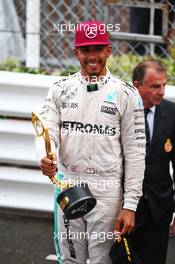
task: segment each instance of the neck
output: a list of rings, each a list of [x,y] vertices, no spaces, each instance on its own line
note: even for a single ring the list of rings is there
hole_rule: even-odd
[[[90,82],[95,83],[99,81],[104,80],[102,79],[106,76],[107,72],[107,69],[106,68],[103,70],[104,71],[99,74],[94,73],[90,74],[86,72],[82,69],[81,72],[81,74],[87,82]]]
[[[151,104],[148,104],[143,102],[144,109],[145,108],[150,108],[154,105]]]

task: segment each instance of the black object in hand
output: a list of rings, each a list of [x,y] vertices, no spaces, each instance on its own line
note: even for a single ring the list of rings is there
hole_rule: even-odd
[[[87,85],[87,91],[90,92],[97,91],[98,90],[98,86],[96,82],[95,84],[91,84]]]
[[[111,249],[109,254],[111,258],[113,264],[143,264],[143,263],[137,255],[136,252],[134,252],[131,241],[129,237],[129,235],[124,235],[126,236],[123,236],[118,240],[115,241]]]

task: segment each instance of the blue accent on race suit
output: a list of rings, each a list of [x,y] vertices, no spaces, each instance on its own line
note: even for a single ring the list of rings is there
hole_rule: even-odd
[[[59,218],[58,211],[58,206],[59,206],[56,199],[57,199],[58,194],[61,192],[61,189],[57,187],[54,187],[54,245],[56,253],[58,260],[58,264],[62,264],[61,252],[59,239],[58,238],[58,216]],[[63,174],[59,173],[57,173],[56,178],[59,180],[63,180],[64,176]]]

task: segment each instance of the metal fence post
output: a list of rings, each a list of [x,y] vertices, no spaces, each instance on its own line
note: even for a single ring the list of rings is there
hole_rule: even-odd
[[[35,68],[39,68],[40,64],[40,0],[27,0],[26,17],[26,66],[29,67]]]
[[[154,24],[155,10],[154,6],[155,2],[156,1],[152,0],[149,2],[151,3],[150,10],[150,24],[149,33],[150,35],[154,35]],[[155,47],[153,43],[151,43],[150,46],[150,52],[151,56],[152,56],[156,55],[154,53],[154,47]]]

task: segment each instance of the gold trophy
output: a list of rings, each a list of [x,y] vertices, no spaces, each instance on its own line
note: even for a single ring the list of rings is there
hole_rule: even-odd
[[[94,208],[96,204],[96,200],[95,198],[90,191],[88,186],[87,183],[82,183],[73,186],[61,180],[57,180],[56,175],[53,177],[49,177],[53,184],[61,190],[57,198],[57,200],[67,219],[73,219],[78,218],[83,216]],[[32,112],[32,123],[35,129],[36,133],[38,137],[43,137],[45,144],[46,155],[48,159],[52,160],[53,158],[53,154],[51,150],[51,146],[48,128],[45,122],[36,112]]]

